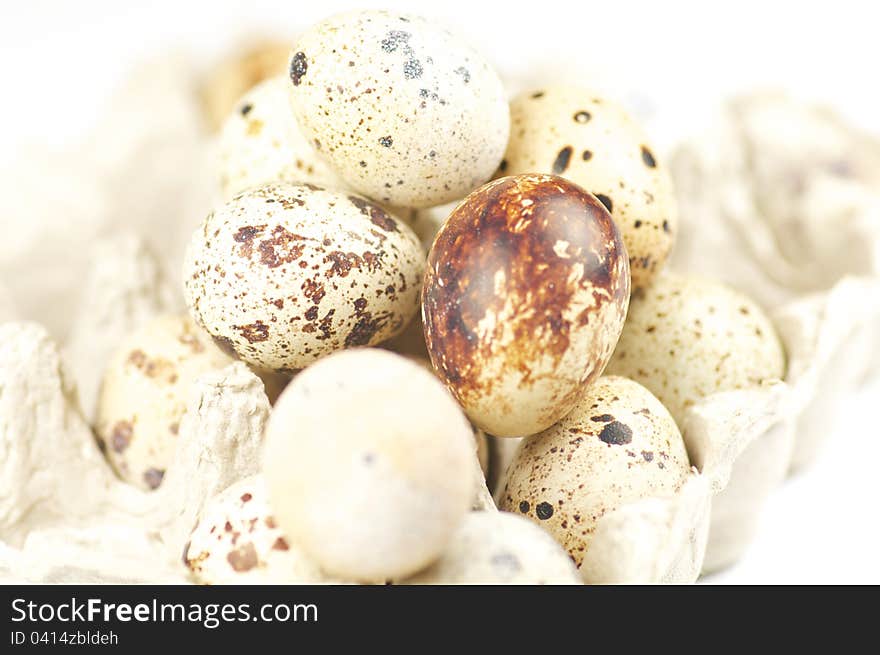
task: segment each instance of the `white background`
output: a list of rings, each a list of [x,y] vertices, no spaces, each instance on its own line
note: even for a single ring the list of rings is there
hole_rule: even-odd
[[[512,86],[549,79],[574,79],[606,90],[626,101],[644,120],[656,143],[666,149],[710,119],[713,108],[728,93],[756,87],[781,86],[803,97],[829,103],[866,128],[880,133],[880,48],[875,12],[867,2],[701,2],[596,0],[572,2],[486,3],[435,0],[431,2],[384,2],[383,8],[401,8],[439,20],[465,37],[492,60]],[[357,3],[250,0],[246,2],[165,0],[151,2],[35,0],[27,3],[0,0],[0,80],[3,89],[0,110],[0,172],[14,165],[17,146],[38,140],[60,148],[76,140],[99,121],[102,104],[134,63],[169,49],[186,49],[206,65],[244,35],[263,33],[292,39],[301,27],[342,9],[358,7]],[[786,483],[768,502],[758,539],[738,566],[710,579],[721,582],[793,583],[880,582],[880,535],[877,486],[880,452],[880,385],[853,398],[840,417],[822,459],[812,470]]]

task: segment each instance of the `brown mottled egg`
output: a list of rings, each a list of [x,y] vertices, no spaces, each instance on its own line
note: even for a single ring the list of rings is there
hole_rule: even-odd
[[[500,171],[506,175],[537,171],[561,175],[596,195],[610,211],[621,232],[628,252],[633,289],[645,285],[663,265],[672,248],[677,227],[677,210],[670,175],[638,124],[614,101],[578,87],[549,87],[519,95],[511,103],[511,137]]]
[[[191,240],[184,265],[185,296],[192,315],[222,346],[253,366],[279,371],[300,369],[329,353],[348,347],[377,344],[399,333],[416,312],[425,257],[416,237],[408,227],[376,205],[360,197],[311,186],[276,183],[243,192],[206,218]]]
[[[543,432],[523,440],[506,473],[499,506],[501,510],[521,513],[548,530],[573,558],[579,567],[589,546],[598,521],[605,514],[625,504],[649,497],[673,495],[685,481],[690,469],[683,439],[671,415],[649,391],[637,383],[623,377],[603,376],[582,395],[573,411],[555,425]]]
[[[523,518],[511,513],[475,511],[468,514],[462,522],[442,556],[436,563],[416,576],[403,581],[404,584],[441,584],[464,585],[487,584],[527,584],[531,585],[556,584],[582,584],[581,579],[570,557],[545,531]]]
[[[344,13],[325,20],[304,33],[294,47],[289,70],[293,89],[293,110],[305,134],[351,187],[378,201],[404,207],[428,207],[459,198],[490,178],[501,160],[508,139],[509,111],[500,78],[481,55],[444,29],[421,18],[391,12],[370,10]]]
[[[352,349],[324,358],[297,375],[278,399],[267,426],[263,465],[273,509],[282,529],[329,574],[360,581],[380,581],[408,576],[432,563],[442,552],[473,501],[475,468],[473,432],[461,410],[437,378],[413,361],[382,349]]]
[[[746,296],[720,283],[666,272],[660,275],[653,284],[633,296],[629,316],[607,372],[632,378],[650,389],[667,407],[680,426],[689,406],[713,393],[734,390],[760,384],[764,380],[781,379],[785,372],[785,353],[772,323],[759,306]]]
[[[583,189],[560,177],[536,174],[502,178],[475,190],[453,211],[436,237],[429,256],[423,292],[423,318],[427,347],[436,371],[477,426],[496,436],[524,436],[547,428],[571,410],[583,389],[601,374],[615,346],[625,318],[629,296],[628,260],[619,233],[603,204]]]
[[[199,584],[304,584],[326,582],[326,578],[315,563],[303,554],[299,548],[285,537],[271,513],[263,476],[255,475],[244,479],[230,486],[208,502],[185,548],[183,560]]]
[[[244,50],[236,53],[219,64],[210,74],[201,88],[201,97],[207,121],[212,130],[218,130],[229,113],[243,94],[263,80],[284,73],[289,55],[289,43],[271,40],[261,40],[251,44]]]
[[[204,373],[221,369],[231,363],[231,359],[219,350],[207,335],[194,324],[188,316],[164,316],[155,319],[126,338],[109,361],[102,380],[97,405],[95,431],[109,462],[122,479],[145,490],[155,489],[161,484],[166,469],[173,459],[177,447],[179,424],[185,412],[191,388],[197,377]]]
[[[290,83],[286,76],[276,76],[261,83],[242,97],[231,114],[225,120],[218,142],[221,186],[224,197],[229,198],[246,189],[275,181],[311,183],[338,189],[346,186],[317,154],[309,141],[302,134],[290,111]]]

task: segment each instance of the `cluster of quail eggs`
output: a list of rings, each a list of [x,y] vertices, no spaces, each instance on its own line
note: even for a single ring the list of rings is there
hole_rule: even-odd
[[[756,303],[723,285],[663,271],[679,229],[671,180],[660,154],[620,104],[588,88],[557,86],[531,89],[509,100],[498,75],[482,55],[445,30],[423,19],[384,10],[340,14],[308,29],[292,45],[286,74],[271,74],[241,96],[218,132],[218,186],[224,199],[192,234],[181,276],[189,315],[158,319],[128,339],[107,367],[98,409],[97,434],[119,477],[150,490],[158,487],[172,458],[188,386],[200,374],[239,359],[263,376],[290,381],[275,402],[264,439],[263,471],[215,498],[192,534],[184,559],[199,582],[575,583],[599,519],[627,502],[675,494],[693,472],[680,428],[684,411],[703,397],[783,376],[786,356],[771,323]],[[498,506],[474,510],[474,479],[488,479]]]

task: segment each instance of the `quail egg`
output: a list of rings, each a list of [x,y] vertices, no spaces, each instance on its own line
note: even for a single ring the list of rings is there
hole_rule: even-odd
[[[103,376],[98,397],[95,427],[96,434],[110,464],[122,479],[145,490],[156,489],[161,484],[167,467],[173,459],[177,447],[179,426],[186,409],[190,390],[197,377],[206,372],[222,369],[232,362],[188,316],[163,316],[153,320],[123,340],[109,362]]]
[[[560,86],[544,88],[519,95],[511,103],[511,136],[500,172],[505,175],[532,172],[543,172],[561,175],[596,195],[611,213],[620,230],[628,253],[633,289],[645,285],[664,264],[672,248],[677,227],[677,211],[670,174],[640,127],[616,102],[586,89]]]
[[[712,393],[734,390],[761,384],[763,380],[781,379],[785,372],[785,354],[774,326],[760,307],[749,298],[729,287],[713,281],[666,272],[651,285],[633,296],[629,316],[607,372],[632,378],[645,386],[660,399],[681,427],[687,408]]]
[[[302,135],[290,110],[290,83],[283,74],[262,82],[242,97],[231,114],[225,120],[218,142],[221,186],[224,197],[229,198],[246,189],[275,181],[314,183],[332,188],[344,188],[344,184],[317,154],[309,141]]]
[[[571,413],[549,429],[523,440],[505,474],[499,509],[522,514],[546,528],[568,552],[579,567],[588,549],[598,521],[605,514],[627,503],[649,497],[673,495],[682,485],[691,471],[683,439],[671,415],[647,389],[630,379],[614,376],[603,376],[584,393]]]
[[[417,238],[408,227],[371,202],[354,195],[326,190],[316,186],[276,183],[245,191],[208,216],[191,239],[184,267],[185,296],[192,315],[226,350],[255,366],[276,371],[292,371],[305,367],[320,357],[348,347],[378,344],[400,333],[417,311],[425,257]]]
[[[209,501],[184,550],[184,562],[199,584],[314,584],[328,581],[317,565],[304,555],[297,546],[289,541],[278,527],[269,507],[263,476],[255,475],[244,479],[232,485]]]
[[[583,389],[602,373],[620,334],[626,314],[630,290],[627,257],[620,235],[608,212],[596,198],[562,177],[535,174],[502,178],[475,190],[453,211],[438,233],[429,255],[422,298],[426,344],[435,370],[464,408],[473,423],[490,434],[502,437],[529,435],[547,428],[572,409]]]
[[[367,10],[344,13],[321,22],[302,34],[294,47],[289,70],[293,92],[292,107],[299,124],[315,147],[352,188],[378,201],[404,207],[430,207],[459,198],[490,178],[501,160],[508,138],[509,110],[500,78],[482,56],[449,32],[424,19],[392,12]]]
[[[474,445],[472,428],[456,403],[436,377],[415,362],[382,349],[352,349],[324,358],[297,375],[277,400],[268,424],[265,441],[264,465],[271,505],[281,528],[329,574],[345,579],[369,582],[406,577],[431,564],[443,551],[471,504],[474,491]]]
[[[540,585],[545,584],[581,584],[581,580],[571,558],[545,531],[523,518],[507,512],[470,512],[464,519],[440,559],[429,568],[403,583],[408,584],[438,584],[455,585],[500,584]]]

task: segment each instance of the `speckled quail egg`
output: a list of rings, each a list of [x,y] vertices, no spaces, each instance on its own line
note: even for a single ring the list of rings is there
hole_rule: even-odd
[[[309,141],[302,135],[290,110],[290,82],[283,74],[264,81],[243,96],[224,124],[218,142],[221,186],[224,197],[229,198],[246,189],[275,181],[304,182],[340,189],[346,186],[317,154]]]
[[[221,62],[209,75],[204,82],[200,91],[206,119],[211,129],[218,130],[241,96],[260,82],[273,76],[283,75],[287,65],[290,48],[289,43],[267,39],[263,39],[252,43]]]
[[[407,584],[444,584],[463,585],[486,584],[581,584],[581,579],[570,557],[545,531],[520,516],[506,512],[470,512],[462,522],[441,558],[426,570],[403,582]]]
[[[360,197],[311,186],[276,183],[245,191],[207,217],[191,239],[184,266],[185,296],[192,315],[222,346],[251,365],[277,371],[300,369],[327,354],[347,347],[377,344],[399,333],[417,311],[425,257],[417,238],[408,227],[376,205]]]
[[[760,307],[745,295],[717,282],[665,272],[650,286],[633,296],[629,316],[607,372],[632,378],[647,387],[660,399],[681,426],[688,407],[710,394],[758,385],[764,380],[781,379],[785,372],[785,356],[781,343],[772,323]]]
[[[663,265],[672,249],[677,225],[677,212],[670,174],[638,124],[614,101],[578,87],[549,87],[519,95],[511,102],[511,136],[500,172],[506,175],[528,172],[545,172],[564,176],[597,196],[610,211],[621,232],[628,252],[633,289],[645,285]]]
[[[344,13],[327,19],[304,33],[294,47],[289,70],[293,91],[293,111],[304,133],[351,187],[380,202],[402,207],[429,207],[459,198],[490,178],[502,158],[509,132],[509,110],[500,78],[481,55],[441,27],[418,17],[373,10]]]
[[[498,509],[521,513],[547,529],[573,558],[579,567],[588,549],[598,521],[605,514],[623,505],[640,499],[674,494],[686,480],[690,467],[683,439],[670,413],[647,389],[630,379],[614,376],[603,376],[582,395],[573,411],[548,430],[523,440],[506,473]]]
[[[561,177],[535,174],[502,178],[475,190],[454,210],[439,232],[429,255],[422,297],[426,343],[434,368],[477,426],[496,436],[520,436],[536,433],[555,423],[573,407],[583,388],[601,374],[622,330],[630,292],[628,264],[621,237],[609,213],[595,197]]]
[[[184,562],[199,584],[304,584],[326,582],[326,578],[318,566],[285,537],[271,514],[263,477],[256,474],[232,485],[209,501],[184,550]]]
[[[352,349],[326,357],[300,373],[283,392],[274,408],[267,427],[264,456],[264,470],[274,513],[282,529],[329,574],[360,581],[380,581],[408,576],[432,563],[442,552],[470,506],[473,497],[474,447],[472,428],[456,403],[437,378],[413,361],[382,349]]]
[[[151,321],[124,340],[109,361],[103,377],[97,403],[95,431],[111,465],[122,479],[146,490],[155,489],[161,484],[166,468],[172,461],[177,447],[179,426],[186,409],[191,388],[197,377],[206,372],[219,370],[233,361],[218,349],[208,336],[185,316],[162,316]]]

